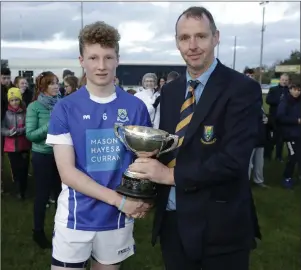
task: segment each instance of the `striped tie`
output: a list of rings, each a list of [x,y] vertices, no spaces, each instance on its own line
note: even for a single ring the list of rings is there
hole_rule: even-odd
[[[189,83],[189,87],[187,96],[181,108],[180,116],[180,120],[176,128],[175,134],[179,136],[179,140],[177,148],[175,150],[175,157],[176,157],[179,147],[182,145],[184,138],[185,133],[190,122],[193,114],[196,103],[195,100],[194,90],[196,89],[200,82],[198,80],[194,81],[190,80]],[[172,159],[167,165],[170,169],[171,168],[175,167],[176,163],[176,158]]]

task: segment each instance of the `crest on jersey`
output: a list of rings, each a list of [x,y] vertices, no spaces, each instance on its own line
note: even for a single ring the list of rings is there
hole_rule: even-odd
[[[203,137],[202,135],[201,142],[204,144],[212,144],[216,142],[216,140],[214,130],[214,126],[204,126]]]
[[[129,121],[128,114],[127,115],[127,110],[125,109],[118,109],[118,113],[117,120],[118,121],[123,123]]]

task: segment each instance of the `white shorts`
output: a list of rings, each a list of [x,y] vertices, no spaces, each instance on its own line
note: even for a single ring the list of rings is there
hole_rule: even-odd
[[[52,257],[56,260],[64,264],[84,263],[92,256],[95,260],[104,265],[108,265],[117,264],[123,261],[135,253],[135,243],[133,235],[134,222],[130,223],[127,223],[124,228],[107,231],[97,231],[99,232],[89,231],[75,230],[67,228],[59,224],[55,224],[53,236],[53,248]]]

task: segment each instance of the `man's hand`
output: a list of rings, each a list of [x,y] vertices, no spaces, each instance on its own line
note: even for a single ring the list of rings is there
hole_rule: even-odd
[[[145,217],[147,213],[148,212],[141,212],[143,213],[139,213],[134,215],[129,215],[127,216],[135,219],[141,219]]]
[[[174,180],[173,169],[169,168],[158,161],[159,160],[148,158],[139,158],[129,166],[129,170],[137,175],[137,178],[146,179],[156,183],[168,185],[174,185]]]

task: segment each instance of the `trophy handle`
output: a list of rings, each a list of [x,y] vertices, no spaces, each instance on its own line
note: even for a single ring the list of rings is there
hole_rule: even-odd
[[[119,130],[120,128],[123,132],[124,131],[124,127],[123,124],[119,123],[115,123],[114,128],[114,132],[117,138],[124,144],[128,151],[129,150],[133,152],[135,152],[135,150],[131,148],[123,137],[120,135]]]
[[[166,141],[167,143],[171,140],[173,140],[173,144],[168,148],[163,151],[158,153],[157,157],[158,157],[163,154],[173,150],[178,146],[179,137],[176,135],[171,135],[171,134],[167,137]]]
[[[124,144],[125,144],[123,139],[121,135],[119,133],[119,129],[120,129],[124,130],[124,126],[123,125],[119,123],[115,123],[114,128],[114,132],[117,138]]]

